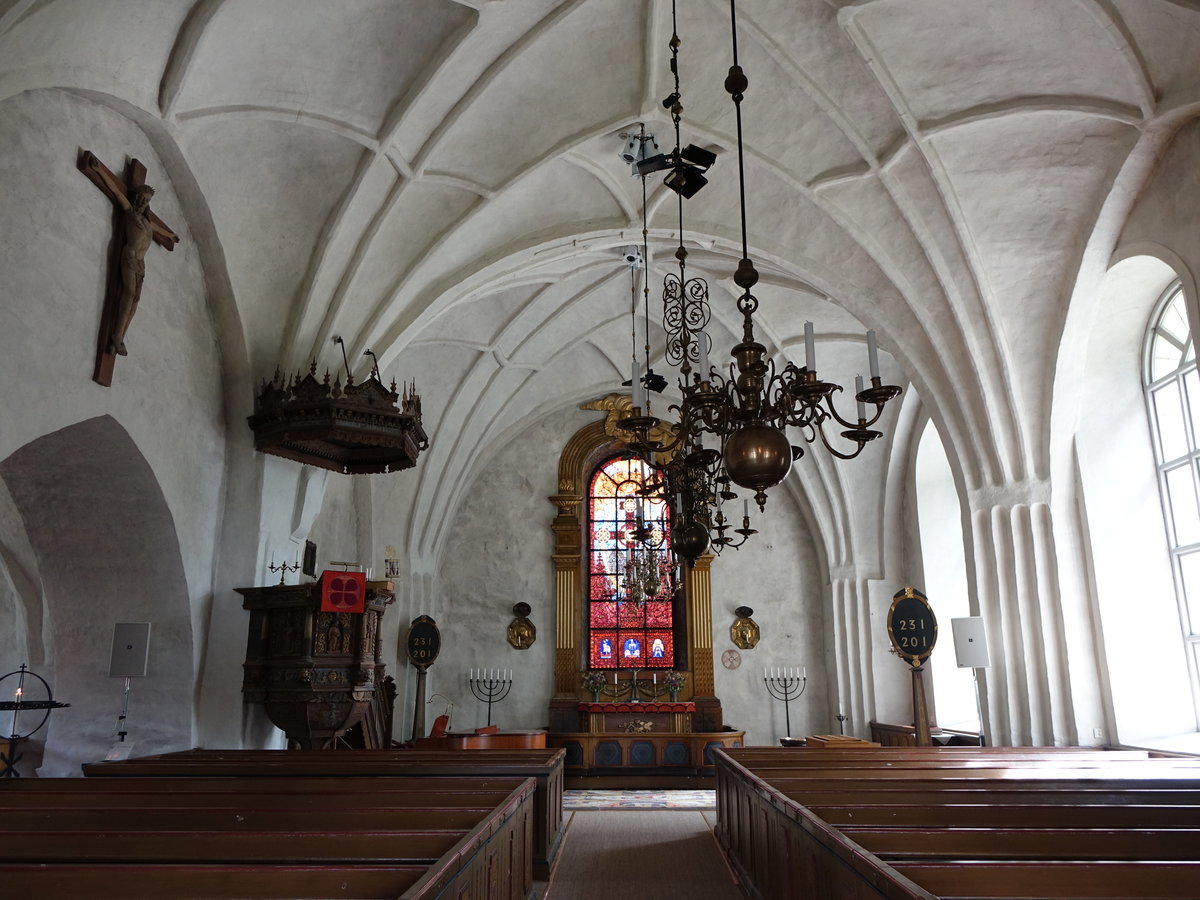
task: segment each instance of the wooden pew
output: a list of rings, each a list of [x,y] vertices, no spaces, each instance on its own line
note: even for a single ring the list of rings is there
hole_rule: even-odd
[[[1200,829],[1105,828],[1051,827],[993,828],[925,827],[905,828],[862,826],[842,826],[838,829],[853,841],[889,863],[927,858],[996,859],[1041,859],[1180,860],[1194,856],[1200,846]]]
[[[1107,757],[1051,750],[1037,768],[1026,749],[1010,754],[987,748],[956,748],[950,766],[929,767],[941,748],[898,759],[894,750],[855,750],[853,763],[806,756],[807,750],[761,750],[756,748],[718,753],[718,838],[755,897],[820,897],[1200,897],[1200,774],[1194,761],[1147,760],[1141,752]],[[962,765],[962,760],[988,760],[984,766]]]
[[[388,777],[369,783],[361,779],[156,779],[134,780],[45,779],[0,784],[0,881],[6,892],[58,897],[112,898],[181,896],[230,897],[433,897],[452,894],[525,900],[532,887],[533,779],[446,779],[460,792],[440,794],[433,779]]]
[[[235,777],[305,777],[374,778],[387,775],[424,776],[533,777],[537,783],[533,802],[536,811],[534,871],[538,878],[547,880],[555,863],[565,829],[562,807],[564,750],[553,748],[512,750],[350,750],[346,751],[276,750],[195,750],[124,760],[83,765],[84,774],[89,777]]]
[[[1126,900],[1195,900],[1200,882],[1200,862],[1147,862],[1062,860],[1050,862],[1010,861],[1001,862],[980,861],[960,862],[917,862],[897,864],[895,869],[900,875],[919,883],[936,896],[957,898],[961,900],[996,900],[1014,898],[1122,898]]]

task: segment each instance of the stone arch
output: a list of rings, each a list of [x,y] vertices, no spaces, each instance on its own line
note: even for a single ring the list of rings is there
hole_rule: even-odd
[[[79,775],[79,764],[102,759],[114,739],[122,700],[123,680],[107,677],[113,625],[117,622],[151,622],[149,676],[132,680],[128,736],[139,754],[186,748],[192,740],[193,648],[189,597],[176,528],[158,481],[145,457],[119,422],[106,415],[71,425],[31,441],[0,462],[0,477],[11,495],[38,569],[47,658],[51,661],[55,697],[72,705],[54,712],[47,727],[42,775]]]
[[[553,563],[555,570],[556,615],[556,641],[553,694],[550,711],[551,731],[573,731],[574,703],[584,696],[579,685],[580,668],[587,668],[583,648],[584,625],[582,592],[584,499],[591,470],[605,457],[624,448],[623,433],[616,426],[618,419],[632,407],[628,395],[614,395],[582,405],[583,409],[606,410],[606,417],[583,426],[568,440],[559,457],[558,493],[548,498],[559,510],[551,526],[554,537]],[[711,555],[704,554],[693,567],[684,567],[686,642],[685,656],[690,676],[688,687],[697,705],[697,720],[701,729],[718,730],[722,723],[722,711],[714,690],[711,584],[710,577]]]
[[[1062,597],[1090,597],[1087,609],[1075,612],[1093,623],[1092,647],[1067,648],[1095,669],[1083,672],[1074,662],[1073,684],[1094,684],[1099,694],[1092,702],[1103,713],[1104,721],[1079,721],[1081,735],[1141,744],[1169,734],[1195,731],[1186,665],[1180,643],[1161,640],[1165,634],[1179,635],[1178,612],[1165,540],[1154,458],[1142,386],[1143,345],[1151,313],[1166,287],[1187,275],[1166,262],[1162,253],[1128,255],[1110,268],[1099,288],[1091,316],[1073,318],[1064,336],[1055,388],[1054,445],[1056,503],[1064,520],[1077,526],[1079,546],[1064,548],[1064,559],[1076,558],[1078,572],[1065,571]]]

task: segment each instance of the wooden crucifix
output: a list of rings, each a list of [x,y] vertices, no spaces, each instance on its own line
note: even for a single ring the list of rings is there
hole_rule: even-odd
[[[145,272],[144,256],[152,241],[171,252],[180,237],[148,208],[154,189],[145,184],[146,167],[134,158],[128,162],[126,179],[122,180],[111,171],[90,151],[82,150],[78,160],[78,167],[114,203],[116,211],[114,258],[110,268],[99,334],[94,380],[104,386],[111,386],[116,355],[127,355],[124,339],[138,304]]]

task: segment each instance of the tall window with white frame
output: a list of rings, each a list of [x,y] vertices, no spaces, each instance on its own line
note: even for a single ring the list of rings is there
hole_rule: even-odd
[[[1152,315],[1145,343],[1144,386],[1157,465],[1160,490],[1184,640],[1189,651],[1187,655],[1194,701],[1200,704],[1200,528],[1200,382],[1194,345],[1181,285],[1177,282],[1167,289]]]

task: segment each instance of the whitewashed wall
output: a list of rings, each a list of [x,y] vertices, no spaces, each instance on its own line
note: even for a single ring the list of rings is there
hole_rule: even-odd
[[[94,569],[85,557],[59,575],[75,577],[69,588],[94,601],[71,610],[69,622],[47,609],[46,665],[71,708],[53,716],[46,759],[55,758],[53,774],[63,774],[103,752],[120,707],[119,681],[106,677],[113,622],[152,620],[152,671],[141,685],[143,708],[162,706],[158,724],[143,716],[144,751],[184,748],[193,742],[193,690],[200,655],[193,641],[206,624],[198,612],[211,592],[213,562],[223,497],[224,427],[219,349],[209,315],[201,260],[168,173],[142,130],[124,116],[73,93],[48,90],[21,93],[0,104],[0,231],[0,378],[5,387],[0,462],[36,440],[87,421],[114,423],[104,434],[126,433],[133,446],[127,453],[144,457],[146,477],[159,489],[171,524],[157,542],[109,541],[135,513],[136,496],[96,484],[109,508],[57,520],[49,497],[37,524],[42,555],[52,550],[47,540],[85,555],[107,554]],[[156,194],[151,205],[183,238],[173,253],[151,246],[140,306],[126,340],[131,355],[118,360],[112,388],[101,387],[91,380],[113,228],[112,203],[75,168],[79,149],[91,149],[115,171],[123,171],[127,154],[143,161]],[[171,599],[139,587],[134,574],[158,563],[176,567]],[[21,484],[8,484],[26,514],[40,503]],[[155,681],[173,683],[168,697],[155,694]],[[52,475],[54,459],[38,460],[39,469]]]

